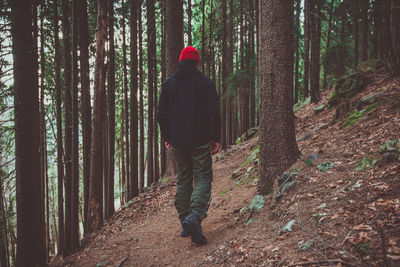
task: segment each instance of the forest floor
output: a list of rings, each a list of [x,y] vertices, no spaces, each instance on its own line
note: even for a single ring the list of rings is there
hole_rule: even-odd
[[[346,120],[333,123],[335,108],[327,109],[327,100],[334,90],[323,91],[320,103],[307,105],[295,113],[296,119],[296,134],[301,157],[288,171],[295,172],[295,185],[278,200],[271,196],[265,196],[265,203],[262,209],[252,213],[241,209],[250,204],[256,193],[258,169],[254,161],[243,167],[245,160],[257,148],[258,136],[234,146],[220,153],[218,162],[214,156],[212,200],[208,216],[201,225],[209,243],[201,247],[193,244],[190,239],[180,237],[180,225],[173,203],[175,188],[175,178],[171,178],[139,196],[133,204],[118,211],[102,229],[92,235],[82,251],[64,259],[55,258],[50,266],[332,266],[400,266],[400,162],[396,159],[391,161],[384,159],[379,151],[381,146],[389,140],[400,139],[400,80],[394,80],[385,71],[371,75],[371,84],[354,98],[377,94],[380,104],[353,125],[345,127]],[[335,166],[324,173],[316,167],[324,162],[331,162]],[[291,220],[296,220],[290,232],[281,233],[282,228]],[[326,105],[322,112],[315,114],[314,108],[322,104]],[[237,178],[231,178],[234,171]],[[373,159],[379,160],[376,164]]]

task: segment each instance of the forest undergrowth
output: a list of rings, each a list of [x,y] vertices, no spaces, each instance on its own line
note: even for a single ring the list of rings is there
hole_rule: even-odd
[[[384,70],[370,75],[371,83],[353,99],[375,96],[373,107],[356,116],[357,109],[341,121],[335,121],[336,108],[328,108],[327,102],[334,89],[323,91],[319,104],[308,104],[296,112],[296,134],[301,157],[287,172],[285,183],[276,186],[275,195],[264,196],[264,202],[257,199],[262,209],[248,208],[257,192],[258,163],[257,156],[258,135],[219,153],[213,160],[214,177],[212,199],[208,216],[203,223],[203,230],[209,242],[204,246],[196,246],[187,238],[180,237],[180,226],[173,203],[175,188],[175,177],[168,177],[121,209],[99,230],[86,239],[82,251],[67,258],[55,258],[50,266],[370,266],[400,266],[400,168],[399,159],[387,155],[388,140],[400,140],[400,79],[395,80]],[[283,193],[278,196],[278,190]]]

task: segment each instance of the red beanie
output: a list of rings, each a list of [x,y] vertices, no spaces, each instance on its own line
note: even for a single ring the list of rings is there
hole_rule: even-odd
[[[190,59],[199,62],[200,60],[200,56],[198,50],[191,46],[187,46],[187,47],[183,49],[180,56],[179,61],[182,61],[184,59]]]

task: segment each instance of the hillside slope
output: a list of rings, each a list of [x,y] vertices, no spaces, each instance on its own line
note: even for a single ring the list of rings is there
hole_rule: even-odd
[[[141,195],[133,204],[121,210],[98,232],[93,234],[87,246],[80,252],[66,259],[56,258],[50,266],[234,266],[306,266],[333,265],[376,266],[380,265],[395,266],[400,264],[400,160],[381,154],[380,147],[388,141],[400,139],[400,80],[394,80],[385,72],[370,74],[371,84],[354,98],[376,95],[374,107],[352,120],[350,127],[347,119],[333,123],[335,109],[324,109],[315,115],[314,108],[322,104],[326,106],[328,97],[332,94],[332,90],[323,92],[320,103],[307,105],[296,113],[296,134],[302,157],[288,170],[295,181],[278,188],[289,187],[277,201],[274,196],[266,196],[263,208],[253,212],[243,208],[250,204],[255,195],[258,173],[256,156],[257,136],[218,154],[218,162],[214,157],[214,176],[212,200],[208,218],[203,222],[203,230],[210,243],[200,247],[191,243],[190,239],[179,237],[180,227],[173,204],[174,177]],[[281,232],[285,225],[295,219],[290,231]],[[327,166],[327,171],[320,171],[317,166]]]

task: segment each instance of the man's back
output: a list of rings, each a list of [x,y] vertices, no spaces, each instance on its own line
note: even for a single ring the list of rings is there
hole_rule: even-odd
[[[220,123],[218,98],[213,80],[211,80],[196,69],[194,60],[182,60],[177,69],[164,83],[160,97],[157,116],[160,123],[161,131],[162,135],[173,147],[181,149],[189,149],[206,144],[211,141],[219,141],[219,127]]]

